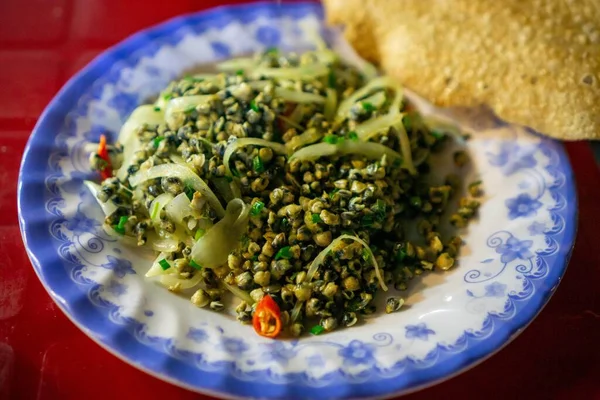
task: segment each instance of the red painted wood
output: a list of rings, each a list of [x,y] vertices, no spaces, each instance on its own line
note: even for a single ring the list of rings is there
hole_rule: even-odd
[[[102,50],[138,30],[176,15],[222,4],[217,0],[177,0],[152,2],[148,0],[0,0],[0,261],[0,399],[15,400],[31,399],[50,400],[125,398],[164,399],[198,399],[203,397],[155,379],[117,359],[90,340],[58,310],[35,276],[21,242],[16,213],[16,182],[21,155],[30,131],[44,106],[68,78]],[[577,242],[568,272],[552,300],[525,332],[506,348],[479,366],[449,381],[406,397],[412,400],[435,398],[540,399],[600,399],[600,260],[595,219],[600,215],[600,174],[587,143],[569,143],[567,147],[577,179],[580,208],[580,221]]]

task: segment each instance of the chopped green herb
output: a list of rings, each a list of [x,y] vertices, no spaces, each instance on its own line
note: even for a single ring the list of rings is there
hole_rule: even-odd
[[[357,133],[353,131],[351,131],[350,133],[349,131],[348,138],[353,141],[358,141],[359,138],[358,137]]]
[[[120,230],[124,231],[125,225],[126,224],[128,220],[128,216],[121,216],[118,223],[117,228]]]
[[[311,217],[313,223],[321,223],[323,222],[319,214],[315,213],[313,213]]]
[[[197,78],[193,76],[187,75],[189,76],[185,76],[184,79],[191,82],[203,82],[204,80],[204,78]]]
[[[475,181],[469,184],[468,187],[471,188],[482,184],[482,181],[480,180],[476,180],[478,181]]]
[[[166,270],[170,268],[171,267],[169,263],[166,259],[163,259],[159,261],[159,264],[163,270]]]
[[[438,140],[439,140],[445,137],[445,134],[442,132],[435,130],[431,130],[430,132],[432,136]]]
[[[153,139],[153,146],[155,149],[159,147],[160,142],[166,138],[163,136],[157,136],[157,137]]]
[[[368,262],[369,261],[371,257],[370,254],[367,249],[363,249],[362,252],[362,256],[363,260]]]
[[[168,94],[164,94],[163,97],[164,100],[167,101],[171,99],[172,99],[173,95],[170,93],[166,93]]]
[[[253,170],[258,173],[264,172],[265,168],[262,160],[257,156],[255,156],[253,160]]]
[[[155,106],[154,109],[155,112],[157,112],[161,111],[161,108],[159,106]]]
[[[194,196],[195,190],[191,187],[186,185],[184,191],[186,195],[190,201],[193,199],[193,194]]]
[[[155,220],[158,216],[159,207],[159,203],[157,202],[155,202],[153,206],[153,207],[151,215],[151,219]]]
[[[279,250],[275,256],[275,260],[278,260],[282,258],[287,259],[288,259],[292,258],[292,254],[290,250],[290,246],[285,246]]]
[[[404,126],[407,132],[411,131],[412,129],[412,120],[410,116],[409,115],[405,115],[402,120]]]
[[[368,112],[372,112],[375,111],[376,108],[369,102],[362,102],[361,104],[364,110]]]
[[[224,178],[227,182],[231,183],[233,180],[233,178],[231,176],[225,175]]]
[[[239,171],[237,169],[233,168],[232,169],[232,175],[239,178],[240,176],[241,178],[241,175]]]
[[[336,76],[332,69],[328,75],[328,87],[331,88],[336,88],[337,84],[336,80]]]
[[[189,114],[195,111],[196,110],[196,106],[192,105],[187,106],[184,110],[184,113],[187,114]]]
[[[252,206],[250,213],[252,216],[256,216],[260,214],[265,205],[263,202],[259,201],[256,201]]]
[[[322,334],[325,330],[325,329],[323,326],[319,325],[315,325],[310,329],[310,333],[313,335],[318,335]]]
[[[400,248],[396,253],[396,259],[401,262],[402,261],[406,258],[407,254],[405,249],[404,248]]]
[[[251,259],[251,260],[255,262],[258,261],[258,257],[260,257],[256,254],[252,256]]]
[[[259,112],[259,107],[257,105],[255,100],[253,98],[250,103],[250,107],[253,111],[258,112]]]
[[[365,214],[361,219],[361,225],[364,227],[369,227],[373,225],[374,219],[372,215],[368,214]]]
[[[339,139],[338,136],[330,134],[328,135],[327,135],[323,138],[323,142],[325,142],[331,144],[337,144]]]
[[[385,218],[386,214],[386,205],[384,201],[380,199],[377,199],[376,203],[373,208],[373,209],[375,213],[375,218],[378,222],[382,222]]]
[[[410,204],[416,208],[421,208],[422,204],[421,198],[417,196],[414,196],[410,198]]]
[[[126,234],[125,233],[125,232],[124,228],[120,228],[118,227],[120,226],[116,225],[113,227],[116,232],[122,235]]]
[[[197,270],[201,270],[203,267],[197,263],[192,259],[190,259],[189,264],[192,267]]]
[[[195,235],[195,240],[198,240],[207,232],[203,229],[199,228],[196,232]]]
[[[239,69],[236,71],[236,75],[244,75],[244,71],[243,69]]]

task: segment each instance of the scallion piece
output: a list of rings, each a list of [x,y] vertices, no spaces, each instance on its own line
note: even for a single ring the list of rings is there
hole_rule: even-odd
[[[362,256],[363,260],[368,262],[370,259],[370,253],[365,249],[363,249],[362,252]]]
[[[250,213],[252,216],[256,216],[260,214],[261,211],[264,207],[265,206],[263,202],[259,201],[257,201],[257,202],[253,204],[251,209]]]
[[[159,106],[155,106],[154,109],[154,111],[158,112],[162,110],[161,109]]]
[[[166,93],[168,94],[163,95],[163,99],[166,101],[170,100],[173,97],[171,93]]]
[[[331,144],[337,144],[338,142],[338,137],[334,135],[330,134],[328,135],[327,135],[323,138],[323,142],[325,142]]]
[[[259,156],[255,156],[253,160],[253,170],[258,173],[264,172],[265,168],[263,163]]]
[[[151,214],[151,219],[154,220],[158,217],[158,215],[160,204],[159,202],[154,202],[153,208]]]
[[[153,139],[153,146],[154,148],[158,148],[161,141],[165,139],[165,137],[163,136],[157,136],[157,137]]]
[[[311,217],[313,223],[318,223],[323,222],[319,214],[315,213],[313,213]]]
[[[285,246],[279,250],[275,256],[275,259],[278,260],[284,258],[284,259],[288,259],[292,258],[292,254],[290,250],[290,246]]]
[[[252,100],[250,103],[250,107],[253,111],[258,112],[259,112],[259,108],[256,103],[255,100]]]
[[[189,114],[195,111],[196,110],[196,106],[194,105],[189,105],[182,111],[186,114]]]
[[[163,259],[159,261],[159,264],[163,270],[166,270],[170,268],[171,267],[169,263],[166,259]]]
[[[315,325],[310,329],[310,333],[313,335],[318,335],[322,334],[325,330],[325,329],[323,326],[319,325]]]
[[[193,199],[193,196],[195,192],[194,189],[189,186],[186,186],[184,190],[186,195],[190,201]]]
[[[336,76],[334,72],[332,71],[330,71],[328,75],[328,87],[331,88],[336,88]]]
[[[202,266],[197,263],[192,259],[190,259],[189,264],[191,266],[195,269],[197,270],[201,270],[202,268]]]
[[[128,220],[128,216],[121,216],[118,223],[117,228],[121,230],[124,230],[126,224]]]
[[[199,228],[196,232],[195,235],[195,240],[198,240],[207,232],[203,229]]]
[[[236,71],[236,75],[240,75],[240,76],[244,74],[244,70],[243,69],[239,69]]]
[[[353,131],[351,131],[350,133],[349,131],[348,138],[353,141],[358,141],[359,139],[357,133]]]
[[[368,112],[372,112],[376,109],[375,108],[370,102],[362,102],[361,104],[364,110]]]

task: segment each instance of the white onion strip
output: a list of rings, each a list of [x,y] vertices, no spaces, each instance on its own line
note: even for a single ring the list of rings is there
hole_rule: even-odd
[[[129,181],[132,187],[134,187],[145,181],[158,178],[167,177],[175,177],[181,179],[185,185],[187,185],[199,192],[206,197],[210,205],[220,217],[225,216],[225,211],[217,198],[206,182],[202,179],[190,169],[181,165],[173,164],[160,164],[162,165],[155,166],[145,171],[141,171],[130,177]]]
[[[403,160],[400,154],[386,146],[372,142],[358,142],[346,140],[341,143],[335,144],[326,143],[324,142],[305,147],[292,154],[288,161],[295,160],[315,160],[321,157],[325,157],[329,156],[338,155],[356,154],[365,156],[370,159],[379,159],[385,155],[393,162],[396,159]]]
[[[356,126],[354,130],[357,134],[360,140],[367,141],[380,132],[402,122],[402,114],[395,115],[391,114],[387,114],[382,116],[370,119],[363,123]]]
[[[314,103],[323,104],[327,100],[323,96],[311,93],[305,92],[286,89],[279,87],[275,87],[275,96],[280,97],[287,102],[298,103]]]

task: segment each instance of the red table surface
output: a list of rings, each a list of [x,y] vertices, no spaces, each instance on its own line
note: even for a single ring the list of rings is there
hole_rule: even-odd
[[[156,379],[119,360],[101,348],[74,326],[54,304],[36,277],[24,249],[17,222],[16,185],[21,156],[30,133],[41,111],[67,79],[103,50],[138,30],[176,15],[208,8],[223,3],[215,0],[177,0],[152,2],[147,0],[0,0],[0,177],[0,314],[0,399],[103,399],[107,398],[184,399],[206,398]],[[576,175],[580,205],[578,237],[570,266],[556,294],[532,324],[510,345],[479,366],[434,387],[409,395],[405,399],[450,398],[550,398],[581,399],[600,398],[600,259],[595,218],[600,214],[600,175],[588,143],[567,143],[567,148]]]

